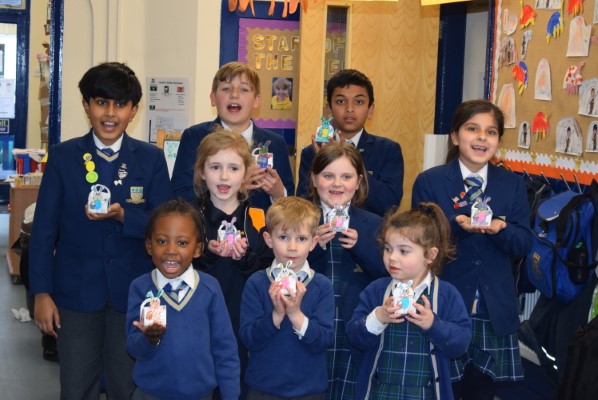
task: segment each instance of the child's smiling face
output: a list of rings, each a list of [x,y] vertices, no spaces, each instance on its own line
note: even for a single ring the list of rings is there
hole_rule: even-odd
[[[188,215],[184,215],[176,213],[172,213],[157,218],[150,239],[146,239],[146,250],[151,257],[154,265],[162,274],[166,278],[171,279],[175,278],[183,274],[191,264],[193,259],[199,257],[202,252],[203,244],[198,241],[198,235],[197,228],[192,218]]]
[[[451,132],[450,136],[453,144],[459,148],[459,160],[472,172],[476,172],[486,165],[494,155],[497,149],[499,141],[499,129],[493,114],[489,112],[475,114],[459,128],[458,132]]]
[[[369,104],[370,99],[366,88],[358,85],[346,85],[348,86],[335,88],[331,97],[332,104],[326,105],[334,119],[334,126],[340,131],[344,138],[349,139],[356,135],[363,127],[367,119],[371,117],[374,106]]]
[[[216,91],[210,93],[211,104],[216,107],[219,118],[228,126],[232,129],[239,131],[247,129],[253,110],[259,108],[259,97],[249,81],[245,73],[235,76],[231,81],[219,81]]]
[[[355,193],[358,188],[362,178],[358,173],[352,163],[345,155],[329,163],[319,174],[312,174],[312,182],[317,191],[319,198],[329,207],[336,205],[343,205],[352,200]]]
[[[94,132],[97,137],[104,145],[109,146],[116,142],[122,135],[136,114],[139,106],[133,106],[132,101],[108,99],[100,97],[91,97],[88,103],[83,100],[83,107],[89,119]]]

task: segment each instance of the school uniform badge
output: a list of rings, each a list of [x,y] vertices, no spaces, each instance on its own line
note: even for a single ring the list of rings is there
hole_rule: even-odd
[[[141,186],[131,186],[130,189],[130,198],[126,200],[126,202],[136,204],[140,204],[145,202],[145,200],[143,197],[143,187]]]

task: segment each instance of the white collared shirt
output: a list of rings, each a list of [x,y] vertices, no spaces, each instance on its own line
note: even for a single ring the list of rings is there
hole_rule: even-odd
[[[97,148],[101,150],[107,148],[109,148],[115,153],[119,151],[122,145],[122,144],[124,133],[115,141],[112,145],[108,146],[102,143],[100,139],[96,136],[95,132],[94,131],[93,136],[94,143]]]
[[[252,120],[249,120],[250,123],[248,128],[241,132],[239,132],[246,140],[250,147],[251,149],[253,146],[253,132],[254,126]],[[223,128],[227,130],[231,131],[233,130],[222,121],[221,122]]]
[[[183,298],[185,296],[189,289],[195,289],[197,283],[195,279],[194,269],[191,264],[182,275],[172,279],[167,278],[156,268],[156,274],[158,286],[159,290],[163,290],[165,285],[170,284],[172,289],[177,289],[183,282],[187,284],[188,287],[184,289],[179,292],[179,298]]]
[[[358,145],[358,144],[363,132],[363,127],[360,131],[351,138],[349,139],[341,139],[338,134],[338,133],[335,132],[335,140],[340,141],[344,140],[347,141],[351,141],[357,149]]]

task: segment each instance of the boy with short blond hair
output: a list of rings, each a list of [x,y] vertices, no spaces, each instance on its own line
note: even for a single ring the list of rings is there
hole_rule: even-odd
[[[334,297],[331,281],[310,268],[306,257],[318,242],[317,230],[320,217],[319,209],[312,203],[304,199],[291,196],[276,201],[267,212],[266,219],[267,232],[263,234],[267,245],[273,249],[275,260],[270,268],[254,273],[246,283],[241,306],[241,321],[240,336],[250,353],[249,362],[245,376],[245,383],[248,387],[247,399],[278,399],[293,398],[305,400],[323,399],[328,385],[326,362],[326,349],[332,344],[334,337]],[[286,267],[289,261],[290,276],[296,276],[296,286],[285,286],[282,279],[277,279],[282,273],[279,264]]]
[[[286,142],[282,136],[274,132],[257,127],[251,119],[252,110],[260,108],[260,82],[258,74],[244,63],[231,62],[222,66],[214,76],[210,97],[212,106],[216,107],[218,116],[214,121],[206,122],[192,126],[183,131],[171,180],[174,194],[196,204],[197,195],[193,188],[193,176],[196,151],[204,137],[213,131],[217,125],[240,134],[248,141],[252,150],[267,143],[273,166],[262,168],[255,166],[249,172],[247,178],[247,188],[250,192],[250,205],[266,210],[275,199],[294,194],[294,185]]]

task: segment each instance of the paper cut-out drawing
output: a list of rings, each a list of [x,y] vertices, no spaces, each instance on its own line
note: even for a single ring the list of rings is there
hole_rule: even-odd
[[[547,59],[544,58],[539,61],[536,73],[535,85],[534,96],[535,99],[548,101],[552,100],[551,91],[551,77],[550,66]]]
[[[594,116],[598,116],[598,101],[597,97],[598,91],[598,78],[592,78],[582,82],[580,86],[579,94],[578,113],[582,115]]]
[[[587,134],[586,149],[587,152],[598,152],[598,121],[594,119],[590,124],[588,128]]]
[[[504,31],[507,35],[511,35],[516,31],[517,25],[519,21],[517,15],[514,14],[512,15],[509,14],[509,10],[505,8],[503,11],[503,23]]]
[[[516,115],[515,90],[513,84],[504,84],[501,89],[499,96],[497,105],[502,111],[504,115],[504,128],[514,128],[516,125]]]
[[[548,45],[550,42],[550,37],[556,38],[560,36],[563,32],[564,28],[563,16],[562,7],[561,10],[553,13],[550,18],[547,24],[546,33],[546,38]]]
[[[516,52],[514,39],[511,37],[506,37],[502,42],[500,47],[498,59],[498,63],[499,67],[510,65],[514,63],[516,59]]]
[[[585,65],[585,62],[581,61],[577,66],[573,65],[569,67],[565,75],[563,82],[563,89],[565,89],[568,95],[577,95],[579,90],[579,86],[582,84],[583,80],[581,73],[581,71]]]
[[[569,28],[569,38],[566,56],[569,57],[588,57],[591,32],[591,25],[586,25],[583,17],[577,15],[571,22]]]
[[[579,156],[582,152],[582,140],[581,129],[578,122],[572,117],[568,117],[560,120],[557,125],[556,142],[555,152],[556,152]]]
[[[522,33],[522,38],[521,53],[520,55],[521,59],[525,59],[527,53],[528,45],[532,38],[532,32],[531,30],[527,30]]]
[[[518,138],[518,147],[522,148],[529,149],[531,141],[531,134],[530,125],[528,121],[523,121],[520,125],[519,129]]]
[[[531,129],[533,134],[535,134],[535,141],[544,140],[549,133],[549,125],[548,116],[545,115],[544,112],[538,112],[534,118]]]
[[[518,93],[521,95],[527,87],[528,79],[528,70],[527,66],[524,61],[520,61],[513,69],[513,78],[517,81],[518,85]]]
[[[536,10],[540,9],[547,10],[552,10],[559,9],[563,0],[536,0],[535,6]]]
[[[530,25],[530,24],[533,26],[535,22],[536,13],[531,5],[525,5],[523,4],[523,0],[520,0],[521,11],[520,22],[520,28],[524,28]]]
[[[572,14],[575,16],[583,12],[583,0],[568,0],[567,10],[567,14],[571,15]]]

